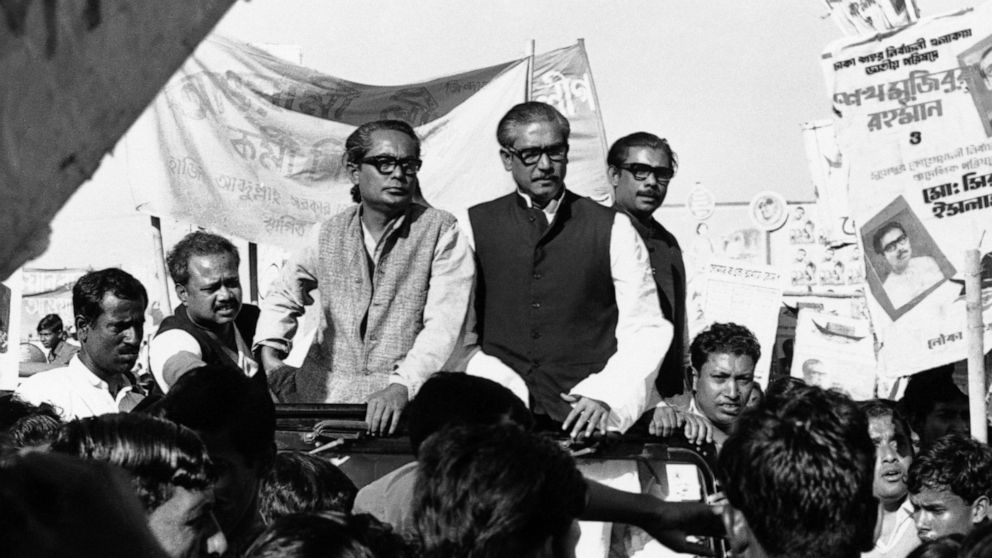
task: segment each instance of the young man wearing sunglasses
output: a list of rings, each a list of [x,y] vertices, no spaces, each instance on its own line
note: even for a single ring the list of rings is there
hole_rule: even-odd
[[[272,388],[282,402],[368,403],[366,420],[372,433],[394,433],[402,410],[431,374],[441,369],[455,347],[467,313],[475,269],[470,250],[452,214],[413,202],[417,171],[421,168],[420,143],[412,127],[401,121],[385,120],[365,123],[346,139],[346,168],[353,186],[352,195],[358,204],[317,226],[299,253],[290,259],[262,302],[256,340]],[[304,308],[314,302],[309,292],[320,286],[323,325],[300,369],[293,369],[283,363]]]
[[[570,124],[555,108],[542,102],[516,104],[500,121],[497,131],[501,160],[516,184],[515,192],[469,209],[478,267],[476,294],[477,330],[482,351],[468,362],[468,373],[525,383],[538,426],[559,428],[574,437],[610,430],[626,431],[645,411],[653,394],[655,376],[672,336],[672,326],[662,316],[646,248],[627,216],[570,192],[565,187]]]
[[[689,361],[687,347],[688,333],[686,315],[686,274],[682,251],[676,238],[652,216],[665,200],[669,184],[678,167],[677,157],[666,140],[648,132],[637,132],[618,139],[611,147],[608,156],[608,177],[615,191],[615,208],[628,216],[647,247],[652,274],[658,291],[662,313],[674,326],[672,344],[663,361],[655,385],[663,399],[685,393],[686,371]]]

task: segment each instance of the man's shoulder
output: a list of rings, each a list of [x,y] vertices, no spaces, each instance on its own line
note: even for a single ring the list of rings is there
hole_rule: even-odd
[[[436,225],[437,226],[447,226],[454,225],[457,221],[456,217],[449,212],[441,209],[416,204],[412,204],[408,216],[412,222],[422,222]]]
[[[43,395],[47,396],[71,391],[73,383],[73,375],[70,366],[66,365],[37,373],[20,381],[15,393],[29,402],[37,404],[41,402],[38,398]]]
[[[470,216],[478,214],[480,215],[513,206],[515,202],[514,197],[519,195],[514,191],[510,193],[488,201],[482,202],[473,206],[468,209]]]

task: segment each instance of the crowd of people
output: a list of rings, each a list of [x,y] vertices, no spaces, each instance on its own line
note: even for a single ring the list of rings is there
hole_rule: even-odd
[[[946,367],[914,375],[901,401],[860,401],[786,376],[760,388],[754,374],[763,349],[748,327],[716,322],[690,340],[687,327],[685,269],[677,239],[654,217],[679,166],[669,142],[645,131],[622,137],[610,148],[607,163],[616,203],[607,208],[566,189],[569,121],[550,105],[531,101],[511,108],[495,127],[500,159],[517,188],[509,195],[470,208],[464,228],[450,213],[431,207],[419,193],[420,142],[410,125],[393,119],[365,123],[346,140],[344,157],[355,205],[318,226],[294,254],[257,307],[242,302],[238,249],[221,235],[193,231],[170,249],[166,261],[180,304],[151,337],[144,374],[136,374],[149,299],[143,284],[116,267],[87,273],[72,287],[76,347],[55,315],[38,324],[47,363],[0,400],[0,545],[16,556],[37,556],[454,557],[606,556],[583,525],[604,522],[632,526],[606,535],[607,546],[629,548],[633,529],[676,551],[710,555],[725,541],[734,556],[831,557],[980,556],[991,545],[992,448],[968,438],[968,402]],[[394,436],[403,422],[415,460],[362,487],[321,456],[276,449],[276,403],[363,403],[369,436]],[[570,442],[608,439],[617,433],[694,446],[714,470],[720,491],[707,501],[681,502],[615,488],[616,470],[574,460]],[[319,312],[320,326],[299,367],[286,363],[305,312]]]

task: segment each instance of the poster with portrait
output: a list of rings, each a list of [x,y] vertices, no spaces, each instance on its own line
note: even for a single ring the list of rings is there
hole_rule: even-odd
[[[790,376],[803,379],[808,383],[828,389],[840,389],[858,401],[875,397],[875,359],[874,344],[869,321],[863,318],[847,317],[825,312],[818,312],[810,308],[800,308],[795,329],[795,343]]]
[[[847,170],[849,206],[863,256],[869,291],[868,306],[879,345],[879,368],[886,377],[902,376],[965,358],[967,351],[964,335],[966,316],[961,277],[965,250],[979,248],[988,253],[992,220],[992,148],[986,115],[978,105],[988,101],[980,68],[987,45],[992,45],[992,3],[985,3],[973,9],[925,20],[868,38],[844,39],[829,46],[822,58],[835,113],[835,135]],[[992,305],[984,305],[985,323],[992,323]],[[986,328],[985,347],[992,347],[992,330]]]

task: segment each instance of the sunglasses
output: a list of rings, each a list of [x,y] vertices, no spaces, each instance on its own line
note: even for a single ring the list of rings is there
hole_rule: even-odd
[[[368,164],[373,166],[381,175],[391,175],[399,165],[404,175],[409,176],[416,176],[422,165],[422,160],[414,157],[399,159],[395,157],[386,155],[363,158],[360,162],[363,164]]]
[[[636,180],[641,181],[646,180],[652,173],[657,181],[669,180],[674,176],[674,172],[672,168],[668,167],[653,167],[648,165],[637,163],[619,165],[618,167],[631,173]]]

